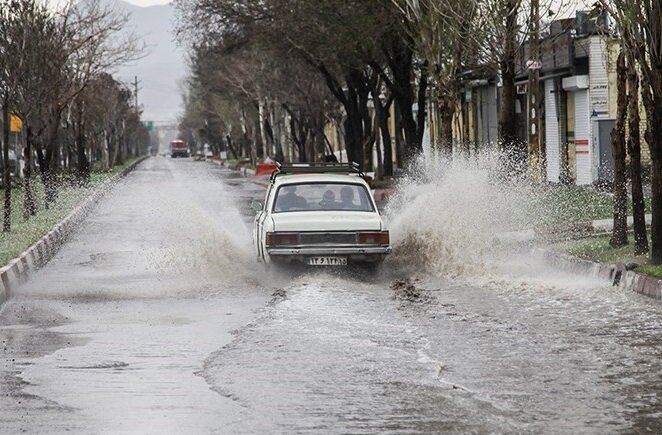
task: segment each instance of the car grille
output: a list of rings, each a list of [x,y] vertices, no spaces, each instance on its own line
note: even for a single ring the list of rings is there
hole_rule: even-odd
[[[299,241],[301,245],[315,245],[326,244],[333,245],[356,244],[356,233],[301,233]]]

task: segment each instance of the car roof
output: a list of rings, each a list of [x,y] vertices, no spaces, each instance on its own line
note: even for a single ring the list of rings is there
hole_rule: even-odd
[[[332,183],[347,183],[360,184],[367,187],[367,184],[363,178],[355,174],[320,173],[315,173],[313,174],[304,174],[280,175],[274,179],[274,185],[277,186],[288,184],[298,184],[319,183],[323,183],[327,182]]]

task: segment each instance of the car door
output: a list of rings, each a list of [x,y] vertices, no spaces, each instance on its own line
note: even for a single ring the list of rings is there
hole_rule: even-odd
[[[264,223],[267,218],[269,214],[268,205],[270,201],[270,197],[272,189],[270,185],[266,193],[263,205],[262,210],[256,214],[254,226],[254,237],[255,247],[259,261],[265,261],[264,242],[265,233],[264,228]]]

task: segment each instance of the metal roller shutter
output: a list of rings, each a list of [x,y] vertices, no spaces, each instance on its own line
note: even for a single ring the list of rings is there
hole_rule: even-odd
[[[576,181],[577,185],[586,185],[592,183],[591,162],[591,137],[590,124],[589,97],[587,89],[575,92],[575,124],[576,166]]]
[[[545,130],[546,164],[547,180],[558,184],[560,176],[560,160],[559,125],[557,115],[555,85],[554,80],[546,80],[544,84]]]

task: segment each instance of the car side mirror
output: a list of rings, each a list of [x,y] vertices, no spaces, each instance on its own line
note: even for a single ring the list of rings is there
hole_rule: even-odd
[[[255,200],[251,202],[251,208],[257,213],[261,212],[263,210],[263,206],[262,202]]]

